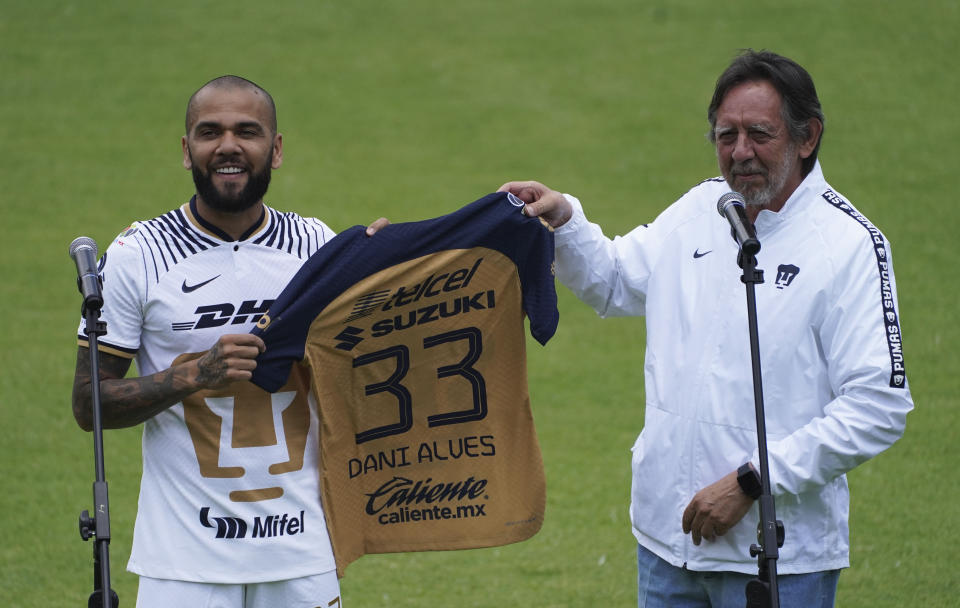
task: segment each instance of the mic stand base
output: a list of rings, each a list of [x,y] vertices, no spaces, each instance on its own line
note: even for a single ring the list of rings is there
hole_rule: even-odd
[[[96,590],[90,597],[88,603],[88,608],[99,608],[104,605],[104,601],[101,590]],[[119,599],[116,593],[112,589],[110,590],[109,605],[113,608],[118,608],[119,604]]]

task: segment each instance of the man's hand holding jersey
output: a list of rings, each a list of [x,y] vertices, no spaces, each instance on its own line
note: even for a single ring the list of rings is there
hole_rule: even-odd
[[[253,371],[256,367],[256,357],[266,349],[262,338],[251,334],[228,334],[220,337],[214,345],[199,358],[182,364],[182,365],[195,367],[195,371],[190,373],[197,385],[196,390],[220,388],[231,382],[250,380]]]
[[[540,217],[553,228],[557,228],[565,224],[572,217],[573,209],[570,203],[560,192],[553,190],[541,183],[534,181],[512,181],[502,185],[497,191],[510,193],[527,203],[523,210],[524,214],[530,217]]]

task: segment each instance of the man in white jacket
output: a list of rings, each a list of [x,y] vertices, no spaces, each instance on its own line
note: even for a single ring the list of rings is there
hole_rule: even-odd
[[[903,433],[906,415],[913,406],[905,375],[890,247],[884,235],[826,182],[816,157],[825,121],[811,77],[800,65],[775,53],[745,51],[721,74],[707,114],[722,176],[695,185],[651,223],[611,240],[586,219],[579,200],[535,182],[509,182],[502,187],[526,201],[525,213],[541,217],[556,228],[556,267],[559,280],[602,315],[646,315],[645,425],[633,448],[631,521],[638,543],[639,606],[743,606],[745,583],[757,575],[757,562],[748,552],[757,535],[759,470],[749,338],[744,290],[729,222],[716,212],[718,198],[731,189],[742,194],[762,247],[756,258],[767,279],[756,288],[771,487],[787,535],[777,563],[781,606],[833,606],[840,569],[849,566],[848,491],[845,473],[892,445]]]

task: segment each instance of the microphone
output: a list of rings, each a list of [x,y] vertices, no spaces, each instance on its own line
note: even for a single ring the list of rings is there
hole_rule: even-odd
[[[78,288],[83,297],[83,310],[93,309],[98,310],[103,306],[103,299],[101,291],[101,281],[98,274],[97,261],[97,255],[98,251],[96,242],[88,237],[82,236],[75,239],[70,245],[69,254],[76,264],[78,276],[77,282]]]
[[[718,213],[729,222],[733,237],[739,246],[743,254],[753,256],[762,248],[756,236],[754,225],[747,218],[745,212],[745,200],[739,192],[728,192],[720,197],[717,206]]]

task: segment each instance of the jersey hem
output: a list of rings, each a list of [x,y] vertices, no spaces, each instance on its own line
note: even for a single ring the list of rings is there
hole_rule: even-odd
[[[325,574],[336,570],[335,564],[331,561],[318,562],[314,565],[271,575],[258,572],[247,577],[239,576],[236,571],[228,572],[213,572],[205,575],[194,571],[185,571],[173,569],[153,569],[142,567],[131,560],[127,565],[127,570],[132,573],[155,579],[217,584],[246,584],[274,582]]]
[[[663,544],[632,527],[633,534],[639,545],[653,553],[674,567],[682,568],[696,572],[733,572],[745,574],[756,574],[758,570],[758,564],[756,560],[745,562],[735,562],[723,560],[711,559],[688,560],[684,561],[664,550]],[[777,560],[777,572],[782,575],[803,574],[849,568],[849,556],[838,556],[814,563],[806,562],[785,562],[782,557]]]

